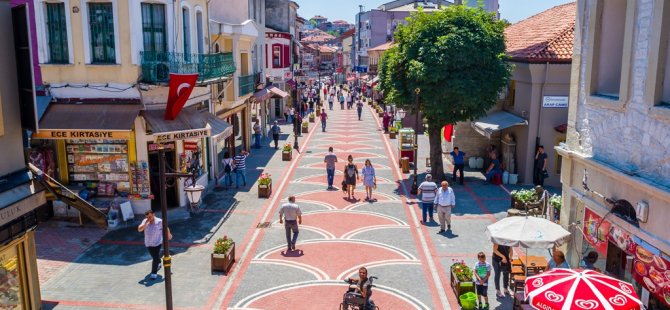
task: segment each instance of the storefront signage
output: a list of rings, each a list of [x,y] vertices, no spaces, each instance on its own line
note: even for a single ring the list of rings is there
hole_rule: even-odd
[[[633,267],[633,278],[650,292],[654,297],[667,306],[670,306],[670,262],[660,256],[660,252],[654,248],[647,248],[641,245],[635,247]]]
[[[111,139],[121,139],[125,140],[130,139],[132,131],[103,131],[81,130],[41,130],[38,132],[33,134],[33,139]]]
[[[151,152],[155,152],[159,150],[159,146],[160,144],[153,143],[149,143],[148,146],[148,151]],[[173,143],[162,144],[163,150],[169,151],[175,149],[175,144]]]
[[[568,108],[569,101],[569,97],[565,96],[545,96],[543,97],[543,101],[542,103],[544,108]]]
[[[0,209],[0,226],[2,226],[21,216],[30,211],[46,203],[46,196],[42,193],[38,193],[40,194],[35,194],[27,198],[7,207]]]
[[[159,134],[155,134],[154,142],[158,143],[162,143],[183,140],[188,140],[201,139],[210,136],[210,131],[209,127],[204,129],[194,130],[174,132],[165,133]]]
[[[600,216],[593,212],[589,209],[585,209],[584,224],[583,231],[587,242],[598,252],[602,255],[605,256],[607,252],[607,236],[610,230],[611,224],[610,222],[603,220]]]
[[[187,151],[197,151],[198,149],[198,142],[186,142],[186,140],[183,144],[184,150]]]
[[[633,254],[635,250],[635,241],[631,238],[630,234],[619,227],[611,225],[607,238],[614,243],[617,247],[621,249],[625,252],[629,254]]]

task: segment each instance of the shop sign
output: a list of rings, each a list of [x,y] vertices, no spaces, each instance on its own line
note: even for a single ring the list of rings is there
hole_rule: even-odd
[[[203,129],[185,131],[173,132],[157,134],[154,135],[154,142],[158,143],[173,142],[173,141],[186,140],[202,139],[210,136],[210,128]]]
[[[567,96],[544,96],[543,99],[542,103],[544,108],[567,108],[569,104],[569,97]]]
[[[633,278],[650,292],[654,297],[667,306],[670,306],[670,261],[661,257],[660,251],[650,246],[637,245],[635,249],[633,268]]]
[[[609,232],[607,236],[610,241],[614,243],[617,247],[621,249],[625,252],[629,254],[633,254],[635,250],[635,241],[631,238],[630,234],[619,227],[611,225]]]
[[[161,145],[161,144],[151,143],[149,143],[148,146],[148,151],[151,152],[157,152],[159,149],[159,145]],[[166,143],[168,144],[163,144],[162,145],[163,149],[167,151],[174,150],[175,148],[175,144],[173,143]]]
[[[589,209],[585,209],[584,222],[583,230],[585,238],[587,241],[596,251],[605,256],[607,252],[607,236],[610,230],[611,224],[609,221],[606,221],[601,217]]]
[[[187,151],[197,151],[198,149],[198,142],[186,142],[186,140],[183,144],[184,150]]]
[[[113,140],[117,139],[122,140],[126,140],[130,139],[132,131],[105,131],[83,130],[40,130],[39,132],[33,133],[32,137],[35,139],[102,139]]]
[[[14,204],[4,208],[0,210],[0,226],[2,226],[21,216],[34,209],[46,203],[46,196],[42,193],[38,193],[24,199]]]

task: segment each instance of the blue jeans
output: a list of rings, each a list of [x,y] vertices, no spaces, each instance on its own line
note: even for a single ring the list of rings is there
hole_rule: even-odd
[[[288,115],[287,118],[287,123],[292,123],[293,121],[293,117],[292,115]]]
[[[299,234],[299,230],[297,220],[285,220],[284,222],[287,244],[289,248],[294,247],[297,240]],[[293,233],[292,237],[291,233]]]
[[[244,186],[246,186],[247,182],[246,181],[246,169],[237,169],[236,172],[236,186],[239,187],[239,181],[240,177],[242,178]]]
[[[259,134],[254,134],[255,141],[254,145],[256,148],[260,148],[261,146],[261,136],[263,135]]]
[[[432,219],[433,217],[433,209],[434,205],[433,202],[422,202],[422,218],[423,222],[426,222],[427,216]]]
[[[326,129],[326,121],[323,121],[321,122],[322,130],[324,133]]]
[[[486,180],[487,182],[491,182],[492,178],[495,174],[501,172],[497,169],[492,169],[491,171],[485,174]]]
[[[328,187],[332,187],[333,185],[334,180],[335,170],[334,168],[331,169],[327,168],[327,177]]]
[[[222,179],[223,179],[223,184],[226,186],[232,186],[233,181],[232,180],[232,172],[225,173],[225,171]]]

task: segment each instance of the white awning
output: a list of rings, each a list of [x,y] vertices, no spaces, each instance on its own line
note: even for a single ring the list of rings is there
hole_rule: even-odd
[[[513,126],[522,125],[528,125],[528,121],[520,117],[508,112],[503,111],[499,111],[490,114],[478,120],[471,123],[472,127],[479,133],[489,138],[490,138],[493,133]]]
[[[52,97],[58,101],[75,101],[92,102],[96,101],[107,102],[107,103],[115,101],[134,102],[139,102],[141,97],[138,89],[132,85],[122,84],[110,84],[81,84],[83,85],[67,84],[61,85],[53,84],[49,86],[49,91]]]

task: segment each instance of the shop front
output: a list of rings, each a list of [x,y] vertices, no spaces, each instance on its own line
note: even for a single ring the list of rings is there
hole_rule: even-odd
[[[251,127],[249,123],[250,118],[249,115],[249,103],[245,101],[245,103],[240,104],[230,109],[228,109],[217,112],[217,117],[232,126],[230,136],[227,137],[223,143],[220,153],[227,151],[231,157],[243,150],[249,150],[250,133]]]

